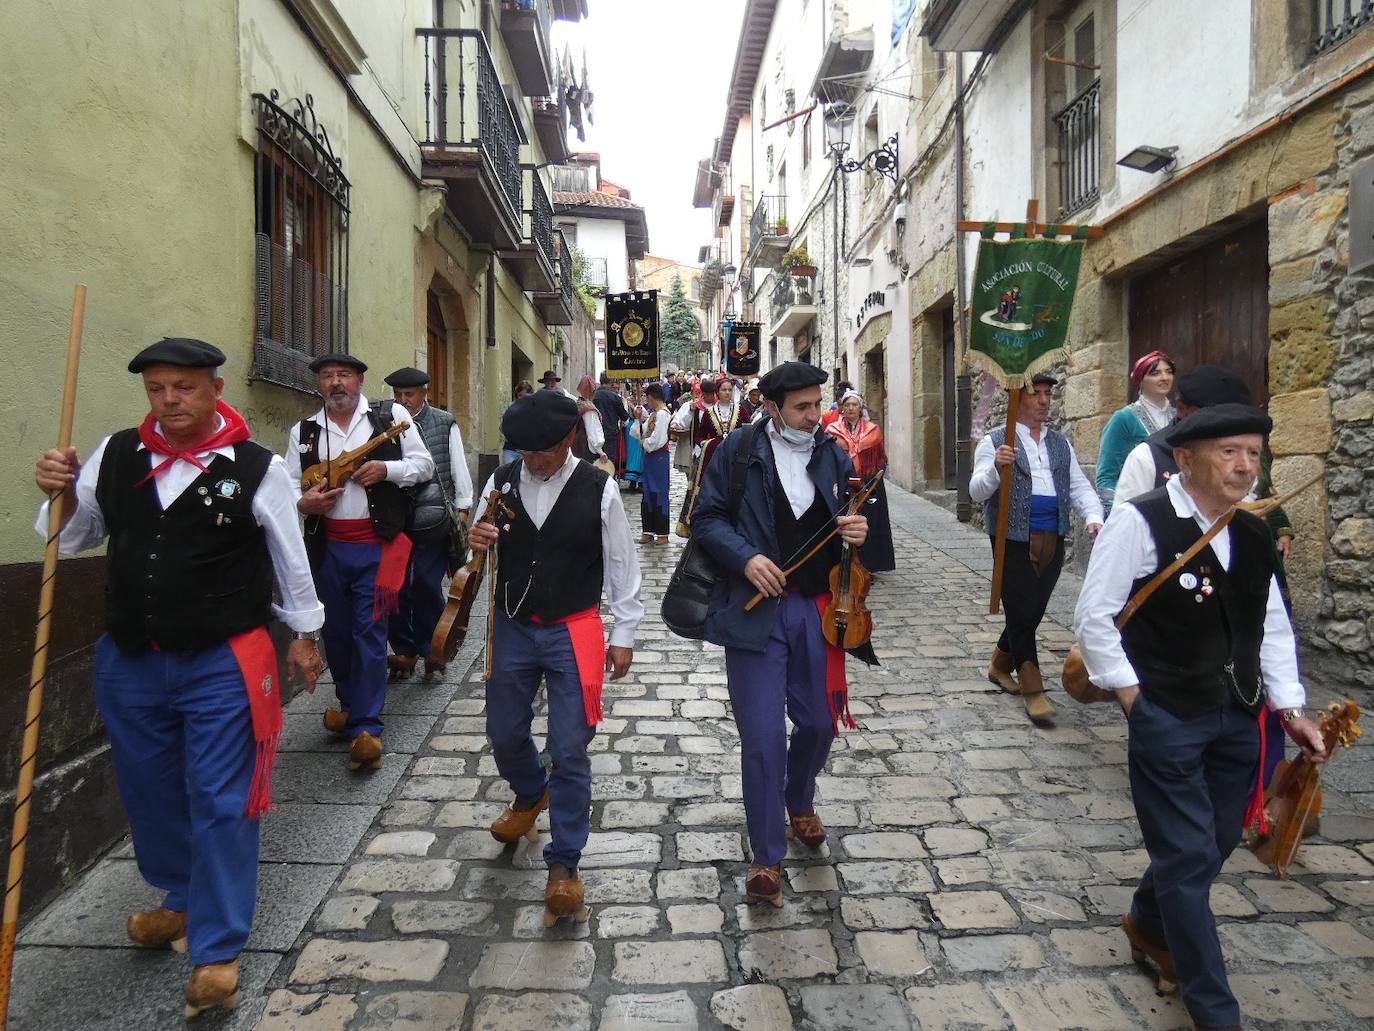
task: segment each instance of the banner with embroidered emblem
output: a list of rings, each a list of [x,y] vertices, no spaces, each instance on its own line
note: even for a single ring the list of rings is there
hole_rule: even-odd
[[[606,373],[613,379],[639,379],[654,378],[659,375],[659,337],[657,289],[617,294],[607,294],[605,299],[606,353]]]
[[[761,365],[760,343],[761,335],[761,324],[754,322],[736,322],[731,325],[725,338],[726,370],[731,376],[742,377],[752,377],[759,373]]]

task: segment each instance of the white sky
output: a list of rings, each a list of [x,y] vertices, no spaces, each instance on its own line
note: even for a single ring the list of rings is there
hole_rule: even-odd
[[[744,7],[744,0],[588,0],[589,17],[581,23],[555,22],[555,46],[560,57],[569,45],[580,81],[584,46],[594,99],[594,125],[587,126],[585,144],[569,133],[571,148],[601,153],[603,177],[630,189],[632,200],[646,208],[651,253],[695,265],[698,249],[710,241],[709,209],[694,209],[691,203],[697,162],[708,156],[723,123],[726,93]]]

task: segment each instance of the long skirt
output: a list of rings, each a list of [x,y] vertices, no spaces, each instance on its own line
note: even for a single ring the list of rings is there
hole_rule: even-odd
[[[868,518],[868,538],[860,550],[860,562],[871,572],[891,571],[896,568],[893,536],[884,482],[880,482],[861,512]]]
[[[625,430],[622,432],[625,439],[626,454],[624,479],[632,484],[639,484],[643,477],[643,450],[640,440]]]
[[[641,505],[642,533],[665,537],[669,534],[669,480],[670,474],[669,451],[665,448],[646,456],[644,475],[644,487]]]
[[[676,443],[672,446],[673,452],[673,465],[685,474],[689,472],[692,462],[692,446],[690,432],[684,432]]]

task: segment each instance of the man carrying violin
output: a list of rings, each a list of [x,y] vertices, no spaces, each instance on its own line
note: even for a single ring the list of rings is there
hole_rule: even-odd
[[[318,591],[325,608],[324,643],[340,708],[325,709],[324,726],[333,734],[350,738],[349,768],[378,769],[381,763],[382,708],[386,693],[388,616],[394,611],[404,582],[412,544],[404,531],[410,503],[401,489],[432,479],[435,465],[406,409],[392,402],[369,403],[362,393],[366,364],[350,354],[330,354],[315,359],[308,367],[317,374],[324,405],[316,414],[291,426],[285,458],[299,512],[305,516],[304,532]],[[342,487],[330,489],[326,482],[302,492],[301,470],[358,447],[400,423],[409,423],[398,439],[379,444]]]
[[[495,549],[494,583],[486,692],[486,725],[498,771],[516,797],[491,826],[492,836],[506,844],[532,835],[539,812],[549,808],[551,838],[543,852],[549,875],[545,893],[546,927],[565,915],[584,922],[586,911],[578,864],[590,832],[591,768],[588,748],[601,717],[601,691],[607,671],[615,681],[625,676],[631,666],[635,633],[644,611],[640,596],[641,576],[635,547],[615,479],[571,452],[580,416],[578,403],[557,391],[539,391],[515,401],[502,417],[501,434],[522,457],[497,469],[484,486],[469,541],[475,552]],[[547,684],[548,725],[547,742],[552,767],[547,771],[531,734],[534,703],[541,679]],[[615,622],[607,641],[599,607],[603,587]],[[500,497],[502,511],[486,519],[492,496]]]
[[[742,746],[741,767],[748,834],[753,857],[746,879],[747,897],[782,904],[780,864],[787,851],[785,828],[811,849],[825,841],[825,830],[813,807],[816,778],[824,766],[840,722],[850,725],[841,651],[826,644],[820,617],[842,541],[857,547],[867,538],[867,518],[845,514],[853,465],[842,447],[821,429],[821,385],[828,374],[804,362],[787,362],[770,371],[760,382],[769,420],[734,431],[724,439],[707,470],[692,525],[693,536],[726,571],[716,586],[705,628],[707,640],[725,647],[728,688]],[[839,536],[787,576],[783,572],[824,537],[834,525]],[[732,497],[738,455],[744,460],[742,494]],[[745,608],[760,591],[766,597],[750,610]],[[788,743],[787,718],[795,725]]]
[[[1088,676],[1099,687],[1114,690],[1126,716],[1129,733],[1128,762],[1133,799],[1150,863],[1121,922],[1135,959],[1150,958],[1159,969],[1161,990],[1180,985],[1185,1006],[1199,1028],[1240,1028],[1240,1010],[1229,986],[1209,898],[1212,882],[1241,837],[1243,824],[1260,815],[1264,797],[1257,773],[1263,760],[1259,719],[1266,706],[1280,712],[1287,733],[1313,763],[1327,759],[1320,729],[1304,712],[1305,692],[1299,679],[1294,638],[1275,573],[1274,554],[1266,523],[1245,511],[1236,511],[1213,539],[1142,603],[1123,630],[1114,621],[1138,589],[1185,552],[1246,496],[1256,476],[1269,417],[1249,405],[1227,403],[1198,410],[1174,426],[1166,437],[1181,472],[1164,486],[1116,506],[1093,551],[1075,615],[1075,626]]]

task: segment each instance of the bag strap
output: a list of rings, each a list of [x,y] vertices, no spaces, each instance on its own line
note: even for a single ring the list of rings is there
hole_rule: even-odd
[[[739,443],[732,466],[730,489],[730,517],[732,525],[736,520],[743,496],[754,427],[752,422],[739,429],[740,436]]]
[[[1229,523],[1237,510],[1233,507],[1217,520],[1202,536],[1171,564],[1160,572],[1142,587],[1129,601],[1115,621],[1118,630],[1124,627],[1151,595],[1214,539]]]

